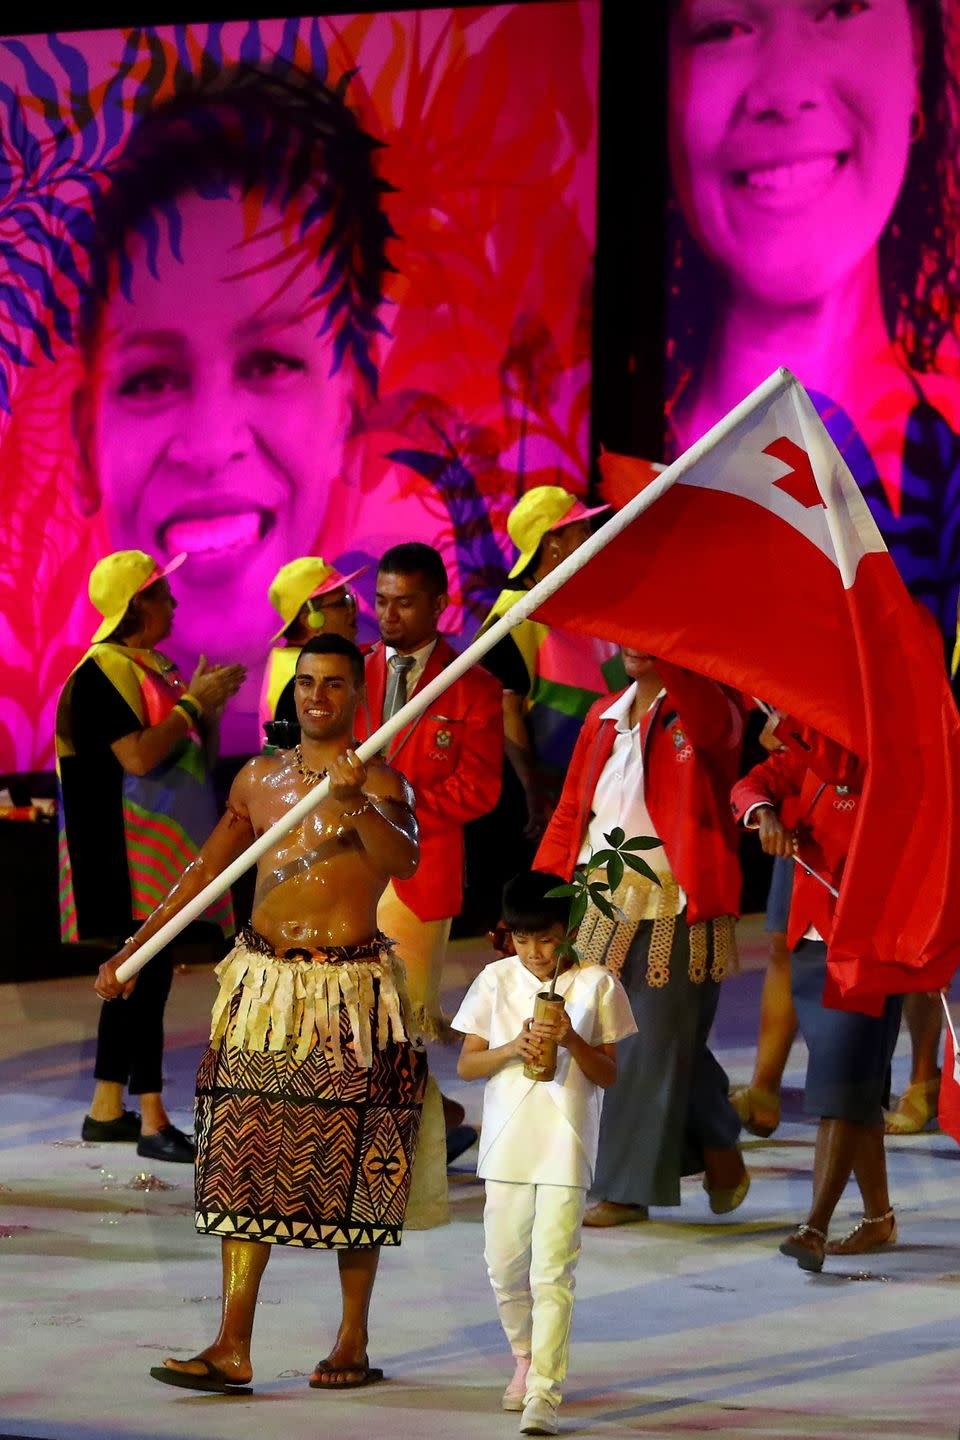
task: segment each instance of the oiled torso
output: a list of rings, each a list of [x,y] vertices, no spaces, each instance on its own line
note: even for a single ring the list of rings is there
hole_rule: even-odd
[[[290,948],[358,944],[375,935],[377,904],[390,876],[369,859],[350,820],[342,819],[344,805],[329,797],[277,843],[259,861],[251,924],[281,954]],[[245,797],[250,820],[257,837],[262,834],[312,788],[312,783],[300,775],[292,758],[285,755],[252,761]],[[378,766],[369,766],[367,790],[375,794]]]

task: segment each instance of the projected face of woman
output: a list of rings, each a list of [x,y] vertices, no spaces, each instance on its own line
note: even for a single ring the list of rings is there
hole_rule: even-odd
[[[906,0],[678,0],[672,21],[670,146],[675,185],[688,225],[737,292],[776,305],[804,304],[822,297],[872,250],[889,219],[905,175],[916,92],[913,33]]]
[[[144,548],[161,562],[184,550],[177,639],[193,650],[251,660],[264,651],[275,621],[265,599],[276,570],[320,533],[333,497],[347,415],[347,380],[330,376],[331,343],[316,336],[323,318],[309,298],[320,277],[312,263],[297,277],[292,260],[265,266],[256,274],[236,276],[277,254],[277,237],[245,244],[241,203],[189,195],[177,202],[182,224],[178,259],[163,242],[153,272],[139,236],[132,243],[131,295],[111,294],[101,316],[85,435],[90,474],[105,507],[114,546]],[[268,210],[261,217],[261,230],[280,214]]]

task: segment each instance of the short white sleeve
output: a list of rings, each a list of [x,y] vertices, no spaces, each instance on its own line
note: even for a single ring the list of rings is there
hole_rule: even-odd
[[[628,997],[620,981],[608,971],[603,970],[597,985],[596,998],[596,1016],[594,1044],[610,1044],[636,1033],[637,1027],[630,1006]]]
[[[474,1035],[489,1042],[491,1031],[493,1004],[495,989],[493,978],[489,973],[492,967],[490,965],[475,978],[451,1022],[451,1028],[465,1035]]]

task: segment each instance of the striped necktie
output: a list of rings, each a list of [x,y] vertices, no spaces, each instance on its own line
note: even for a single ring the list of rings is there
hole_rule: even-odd
[[[389,672],[386,688],[382,718],[384,723],[391,719],[407,702],[407,675],[415,663],[414,656],[394,654],[388,662]]]

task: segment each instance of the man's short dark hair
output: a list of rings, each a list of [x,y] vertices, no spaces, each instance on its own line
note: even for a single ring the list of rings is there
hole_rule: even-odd
[[[310,655],[338,655],[346,657],[350,661],[354,682],[358,689],[364,682],[364,657],[359,648],[347,638],[334,634],[317,636],[307,641],[300,651],[297,664],[298,671],[300,659]]]
[[[436,595],[446,594],[448,589],[448,576],[442,557],[434,547],[418,541],[412,541],[399,544],[386,551],[378,565],[378,574],[422,575],[427,589]]]
[[[570,908],[570,896],[549,897],[548,891],[567,883],[557,874],[535,871],[520,873],[505,884],[502,897],[502,920],[507,931],[530,934],[547,930],[559,923],[566,930]]]

